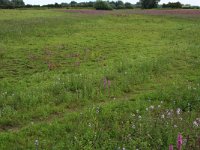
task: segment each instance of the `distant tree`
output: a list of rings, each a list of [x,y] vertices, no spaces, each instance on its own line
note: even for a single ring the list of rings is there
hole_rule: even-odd
[[[157,8],[158,4],[159,1],[160,3],[160,0],[140,0],[141,4],[141,6],[144,10],[145,9]]]
[[[55,3],[54,6],[56,8],[61,8],[63,6],[61,4]]]
[[[137,8],[141,8],[142,6],[141,1],[140,1],[136,3],[135,6]]]
[[[10,1],[8,0],[0,0],[0,6],[10,5],[8,4],[10,4]]]
[[[125,8],[123,1],[119,1],[121,0],[117,1],[116,2],[116,9],[121,9]]]
[[[113,9],[108,2],[99,0],[97,0],[94,5],[94,8],[97,10],[112,10]]]
[[[6,0],[0,0],[0,8],[6,8],[4,9],[10,8],[14,8],[11,2],[12,1]]]
[[[67,3],[61,3],[61,6],[64,7],[69,7],[69,4]]]
[[[182,8],[182,4],[179,2],[170,2],[168,4],[164,4],[163,3],[162,8]]]
[[[25,4],[23,0],[11,0],[11,4],[12,3],[14,7],[20,7],[25,6]]]
[[[133,5],[131,3],[127,2],[125,4],[125,8],[128,9],[132,9],[133,7]]]
[[[116,3],[114,1],[110,1],[112,2],[109,2],[110,6],[114,9],[118,8],[116,7]]]
[[[77,3],[76,1],[71,1],[70,4],[71,7],[76,7]]]

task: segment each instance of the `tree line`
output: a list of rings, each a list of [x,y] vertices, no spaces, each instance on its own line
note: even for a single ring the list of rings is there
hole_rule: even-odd
[[[24,1],[22,0],[0,0],[0,8],[18,8],[26,6],[25,5]]]
[[[189,5],[184,5],[179,2],[170,2],[167,4],[159,5],[157,4],[161,1],[159,0],[140,0],[135,4],[133,4],[129,2],[124,3],[124,2],[120,0],[116,1],[108,1],[98,0],[95,2],[89,1],[91,2],[80,2],[72,1],[69,3],[65,3],[57,4],[59,3],[44,5],[43,6],[37,5],[33,5],[27,4],[26,6],[23,0],[0,0],[0,8],[5,8],[9,9],[16,8],[90,8],[94,7],[94,8],[103,10],[122,9],[127,9],[140,8],[144,9],[159,8],[157,7],[164,8],[200,8],[197,6],[193,7]]]

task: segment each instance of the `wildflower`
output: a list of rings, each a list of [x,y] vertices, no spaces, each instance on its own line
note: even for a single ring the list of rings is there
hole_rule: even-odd
[[[165,117],[164,113],[163,115],[162,113],[161,118],[164,119]]]
[[[134,112],[133,114],[130,115],[134,117],[135,117],[135,116]]]
[[[136,113],[139,113],[139,110],[136,110]]]
[[[177,128],[177,125],[174,125],[174,128]]]
[[[169,148],[169,150],[173,150],[173,145],[170,145]]]
[[[148,111],[148,108],[146,108],[146,111]]]
[[[126,150],[123,146],[122,150]]]
[[[168,110],[167,114],[169,117],[173,114],[169,111]]]
[[[104,88],[106,88],[107,84],[107,80],[108,79],[104,78]]]
[[[89,123],[88,126],[91,127],[91,123]]]
[[[177,115],[180,115],[181,111],[181,109],[179,107],[176,111]]]
[[[36,150],[38,150],[39,142],[38,138],[37,140],[36,138],[35,143]]]
[[[35,141],[35,145],[39,145],[39,140],[36,139]]]
[[[135,125],[133,123],[132,128],[135,129]]]
[[[111,85],[111,81],[109,80],[107,82],[109,88]]]
[[[183,143],[182,136],[179,132],[177,140],[177,149],[180,150],[181,150],[182,145]]]
[[[154,109],[154,106],[152,105],[151,104],[150,109]]]
[[[158,108],[162,107],[160,106],[162,105],[158,105]]]
[[[162,104],[163,104],[163,101],[159,102]]]
[[[139,114],[138,118],[141,119],[142,118]]]
[[[97,107],[96,112],[98,114],[100,112],[99,107]]]
[[[187,139],[183,139],[183,145],[186,145],[187,143]]]
[[[193,123],[194,128],[195,127],[198,127],[199,125],[197,121],[195,120]]]
[[[182,117],[179,118],[182,122],[183,118]]]
[[[200,122],[200,118],[196,118],[197,121]]]

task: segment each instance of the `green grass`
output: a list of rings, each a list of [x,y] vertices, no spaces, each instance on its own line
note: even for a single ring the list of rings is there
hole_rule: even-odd
[[[176,145],[177,134],[181,132],[184,138],[189,137],[188,142],[184,145],[184,149],[196,149],[200,147],[197,143],[200,137],[200,128],[192,125],[196,118],[200,118],[200,50],[200,17],[193,18],[169,16],[131,15],[84,15],[54,10],[0,10],[0,120],[0,149],[36,149],[35,140],[39,140],[38,149],[117,149],[121,148],[132,149],[167,149],[170,144]],[[181,115],[176,114],[177,108],[181,108]],[[168,115],[169,109],[174,112],[172,116]],[[160,117],[165,114],[165,119]]]

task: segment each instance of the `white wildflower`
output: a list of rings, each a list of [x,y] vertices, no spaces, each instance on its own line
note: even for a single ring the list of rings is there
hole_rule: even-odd
[[[187,143],[187,139],[183,139],[183,145],[186,145]]]
[[[181,111],[181,109],[179,107],[176,111],[177,115],[180,115]]]
[[[134,112],[133,114],[131,114],[132,117],[136,117],[135,116]]]
[[[154,109],[154,106],[152,105],[151,104],[150,109]]]
[[[167,114],[169,117],[173,114],[169,111],[168,110]]]
[[[38,146],[39,144],[39,140],[37,138],[35,141],[35,145]]]
[[[199,125],[197,121],[195,120],[193,123],[194,128],[195,127],[198,127]]]
[[[133,124],[132,127],[134,130],[136,126]]]

